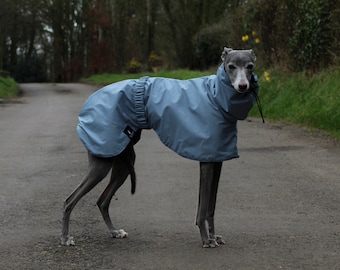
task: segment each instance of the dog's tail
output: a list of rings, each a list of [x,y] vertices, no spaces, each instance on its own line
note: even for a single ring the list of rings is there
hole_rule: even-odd
[[[131,182],[131,194],[134,194],[136,190],[136,175],[134,167],[134,164],[132,162],[128,162],[127,164],[128,170],[130,174]]]
[[[128,171],[130,175],[131,181],[131,194],[134,194],[136,190],[136,175],[134,167],[135,153],[133,147],[133,145],[129,145],[120,156],[121,159],[126,166]]]

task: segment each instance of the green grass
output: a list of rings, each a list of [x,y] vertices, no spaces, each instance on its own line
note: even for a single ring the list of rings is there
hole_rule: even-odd
[[[317,74],[311,76],[304,73],[299,73],[291,75],[283,75],[274,71],[270,72],[270,81],[265,81],[264,76],[260,76],[260,97],[265,118],[276,120],[282,120],[289,123],[294,123],[314,129],[320,129],[326,131],[328,134],[340,139],[340,68],[325,70]],[[258,110],[255,105],[250,115],[254,116],[258,116]]]
[[[7,98],[15,96],[18,94],[19,88],[18,84],[10,77],[4,77],[0,76],[0,98]]]
[[[194,71],[182,69],[175,70],[161,70],[156,73],[149,72],[151,73],[124,74],[105,74],[93,75],[87,78],[81,79],[81,82],[92,84],[105,85],[124,80],[129,79],[137,79],[144,76],[157,77],[162,77],[180,79],[187,79],[214,74],[215,74],[215,71],[212,72],[208,71]]]
[[[274,70],[269,72],[270,76],[270,82],[266,81],[263,72],[258,71],[260,90],[260,97],[265,119],[270,119],[276,121],[283,121],[288,123],[292,123],[315,129],[320,129],[324,131],[335,138],[340,139],[340,68],[334,68],[312,75],[307,75],[303,73],[290,74],[288,75]],[[213,74],[214,71],[199,72],[184,70],[162,70],[157,73],[123,74],[110,74],[94,75],[88,78],[82,80],[82,82],[104,85],[127,79],[135,78],[139,78],[146,75],[150,76],[165,77],[181,79],[186,79]],[[255,105],[249,115],[259,117],[258,107]]]

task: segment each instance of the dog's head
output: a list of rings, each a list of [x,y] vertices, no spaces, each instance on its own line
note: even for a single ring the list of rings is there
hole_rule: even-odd
[[[225,70],[230,80],[232,85],[238,93],[244,93],[249,90],[251,77],[255,68],[256,57],[253,50],[234,50],[230,48],[225,47],[222,53],[221,57],[224,63]]]

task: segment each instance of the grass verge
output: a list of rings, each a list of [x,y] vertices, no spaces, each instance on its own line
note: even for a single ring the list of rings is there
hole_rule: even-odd
[[[283,75],[274,71],[270,73],[270,81],[266,80],[264,75],[260,76],[260,97],[265,118],[293,123],[308,127],[314,129],[320,129],[340,140],[340,68],[333,68],[335,69],[324,70],[320,73],[309,76],[304,73],[299,73],[287,75]],[[250,115],[254,116],[258,116],[258,110],[255,105]]]
[[[7,98],[12,97],[17,95],[19,90],[19,85],[10,77],[5,76],[5,77],[0,76],[0,98]]]
[[[162,77],[180,79],[187,79],[204,76],[213,74],[216,72],[202,71],[194,71],[182,69],[176,70],[161,70],[156,73],[149,72],[151,73],[124,74],[103,74],[93,75],[87,78],[82,78],[80,82],[92,84],[105,85],[124,80],[129,79],[137,79],[144,76],[157,77]]]

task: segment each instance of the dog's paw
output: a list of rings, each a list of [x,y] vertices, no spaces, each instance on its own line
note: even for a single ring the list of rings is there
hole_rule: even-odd
[[[216,235],[215,234],[216,241],[218,245],[225,245],[226,243],[225,242],[222,238],[222,236]]]
[[[128,233],[126,232],[122,229],[118,230],[116,230],[112,232],[112,237],[115,238],[128,238]]]
[[[210,239],[206,242],[203,242],[203,248],[214,248],[219,247],[219,245],[216,241],[215,239]]]
[[[63,238],[61,236],[61,243],[62,245],[71,246],[75,246],[75,242],[73,237],[71,236],[67,236],[69,237]]]
[[[203,248],[215,248],[220,246],[221,245],[225,245],[225,241],[223,240],[221,236],[216,236],[212,239],[209,239],[205,242],[203,242]]]

